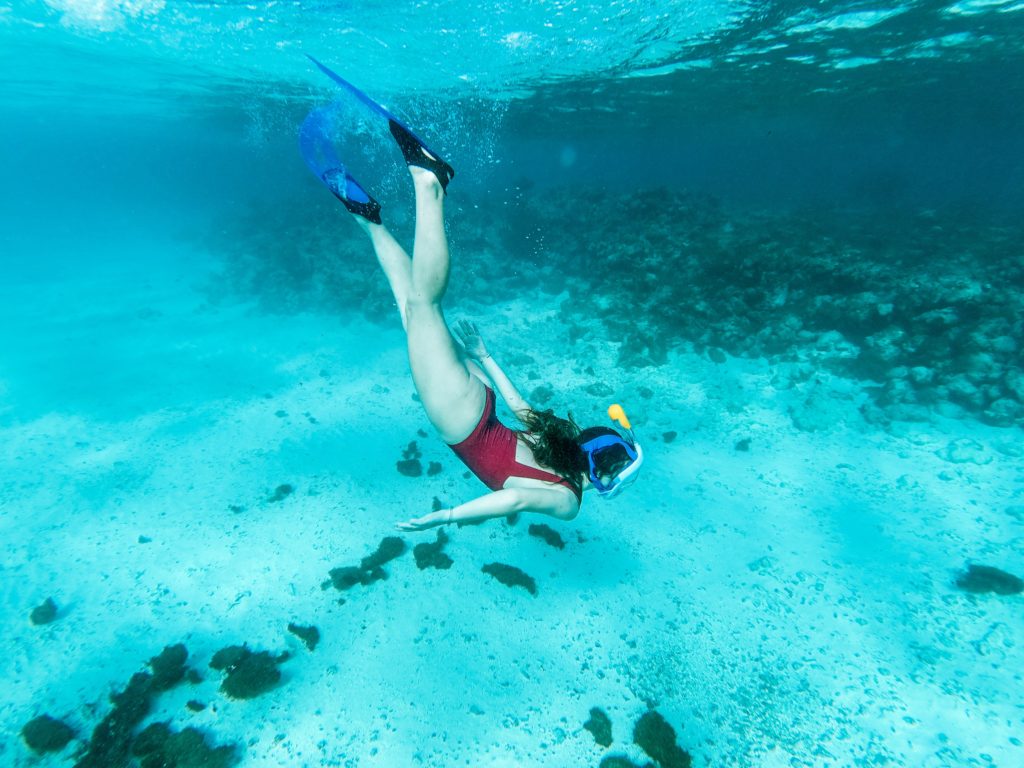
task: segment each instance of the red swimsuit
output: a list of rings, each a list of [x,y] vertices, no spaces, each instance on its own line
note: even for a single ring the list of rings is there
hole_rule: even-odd
[[[517,443],[516,433],[497,419],[495,408],[495,396],[491,387],[486,387],[486,402],[481,418],[471,434],[459,443],[450,445],[451,449],[480,480],[491,490],[502,489],[506,480],[511,476],[530,478],[559,484],[571,489],[580,501],[582,496],[564,477],[517,462],[515,458]]]

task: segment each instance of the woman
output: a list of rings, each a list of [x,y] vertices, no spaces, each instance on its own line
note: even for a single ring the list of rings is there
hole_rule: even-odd
[[[454,170],[388,112],[370,102],[385,117],[408,165],[415,189],[416,218],[413,254],[411,259],[379,219],[380,207],[347,172],[330,147],[323,114],[311,113],[302,130],[303,152],[311,168],[342,202],[368,236],[393,293],[406,333],[412,378],[428,418],[443,440],[492,492],[462,504],[396,524],[400,530],[418,531],[449,523],[471,522],[531,511],[569,521],[578,514],[583,492],[592,488],[612,497],[636,477],[643,455],[633,439],[628,442],[612,429],[596,427],[581,431],[573,421],[531,408],[489,353],[475,326],[464,320],[456,328],[462,343],[456,342],[443,316],[442,301],[449,280],[450,258],[443,220],[443,202]],[[512,431],[495,419],[495,388],[527,430]],[[349,89],[355,89],[321,66]],[[328,162],[313,159],[318,151]],[[620,421],[628,430],[629,424],[622,414]]]

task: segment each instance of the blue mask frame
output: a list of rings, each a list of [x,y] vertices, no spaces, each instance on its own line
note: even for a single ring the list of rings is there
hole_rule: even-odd
[[[587,453],[589,466],[588,470],[590,481],[598,492],[604,494],[610,492],[617,486],[619,479],[619,474],[607,486],[603,483],[598,475],[594,457],[603,450],[615,446],[622,446],[630,459],[630,465],[638,459],[638,453],[632,445],[617,435],[605,434],[594,438],[581,445],[581,449]]]

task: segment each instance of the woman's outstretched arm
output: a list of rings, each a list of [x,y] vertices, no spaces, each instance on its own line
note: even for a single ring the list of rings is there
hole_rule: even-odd
[[[530,406],[521,395],[518,390],[487,350],[485,345],[475,325],[468,320],[462,320],[456,325],[455,330],[468,355],[476,361],[491,381],[515,416],[521,420],[525,414],[531,410]]]
[[[450,509],[441,509],[424,516],[396,524],[396,529],[408,531],[423,530],[450,523],[476,522],[523,512],[532,512],[546,514],[565,520],[574,519],[580,507],[574,496],[561,490],[538,488],[506,488],[492,492]]]

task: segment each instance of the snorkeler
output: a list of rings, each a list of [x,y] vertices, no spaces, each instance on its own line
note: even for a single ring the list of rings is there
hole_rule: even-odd
[[[609,415],[627,431],[628,439],[606,426],[581,430],[571,418],[560,418],[550,410],[536,411],[525,400],[489,352],[475,325],[464,320],[454,327],[461,344],[456,341],[443,315],[442,302],[449,281],[450,257],[443,221],[443,201],[454,170],[390,113],[315,60],[322,71],[386,119],[408,165],[414,185],[416,214],[413,253],[410,257],[381,222],[380,207],[348,173],[335,154],[327,133],[324,111],[312,110],[301,131],[302,152],[311,169],[347,208],[369,238],[391,288],[407,335],[408,354],[413,381],[428,418],[446,444],[492,492],[462,504],[399,523],[395,527],[411,532],[451,523],[471,522],[534,511],[568,521],[578,514],[583,492],[592,489],[609,499],[635,480],[644,455],[620,406],[609,407]],[[515,431],[502,424],[495,415],[495,388],[526,430]]]

